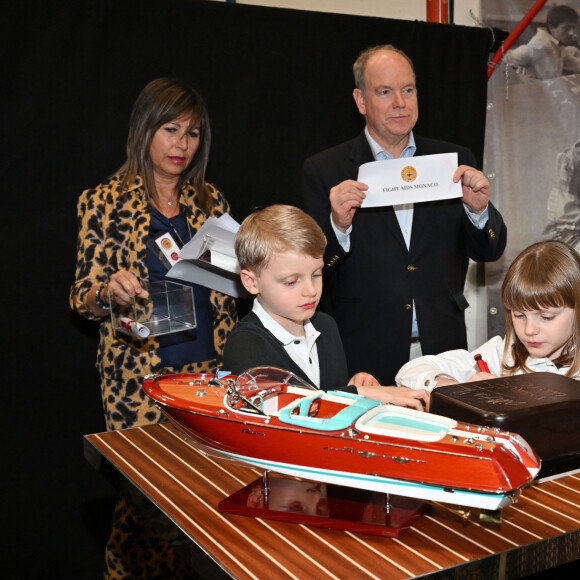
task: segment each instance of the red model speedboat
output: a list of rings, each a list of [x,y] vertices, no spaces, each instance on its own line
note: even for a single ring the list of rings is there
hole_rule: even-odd
[[[145,379],[144,389],[188,442],[206,453],[260,468],[311,480],[416,498],[492,510],[514,503],[521,488],[532,481],[539,471],[540,461],[536,453],[519,435],[494,428],[461,423],[449,418],[395,406],[340,391],[321,391],[305,383],[288,371],[260,366],[238,376],[228,375],[221,377],[208,374],[163,375]]]

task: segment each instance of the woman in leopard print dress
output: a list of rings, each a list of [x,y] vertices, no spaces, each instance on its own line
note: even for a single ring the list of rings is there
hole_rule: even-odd
[[[147,282],[163,280],[168,267],[154,241],[162,232],[170,233],[178,247],[188,242],[209,217],[217,217],[229,211],[228,203],[216,188],[204,181],[210,145],[210,125],[204,102],[196,90],[181,82],[169,79],[156,79],[145,87],[135,103],[131,117],[127,147],[127,160],[117,173],[96,187],[83,192],[78,203],[79,231],[75,280],[70,293],[71,307],[82,316],[100,322],[100,337],[97,360],[106,425],[109,430],[140,426],[159,422],[162,418],[159,411],[146,396],[141,386],[144,376],[151,373],[170,372],[211,372],[219,362],[224,343],[237,318],[234,299],[200,286],[193,286],[197,326],[195,330],[141,339],[113,331],[109,309],[110,298],[120,305],[129,305],[134,298],[147,296]],[[107,577],[132,577],[121,560],[131,554],[130,537],[143,534],[130,529],[136,517],[130,505],[121,500],[118,505],[112,540],[116,532],[117,546],[107,554]],[[151,541],[142,556],[152,561],[160,545]],[[130,556],[138,568],[141,555]],[[161,557],[155,567],[160,571]]]
[[[214,368],[228,334],[236,320],[234,299],[196,286],[195,295],[197,327],[193,337],[188,332],[175,334],[170,341],[167,337],[136,339],[113,330],[107,306],[112,295],[118,304],[127,305],[136,296],[143,295],[142,283],[163,279],[166,269],[152,248],[151,237],[166,230],[179,246],[188,241],[209,217],[218,217],[230,210],[222,194],[204,180],[210,141],[209,121],[203,101],[194,90],[174,81],[158,78],[145,88],[136,102],[131,119],[127,151],[128,160],[118,173],[96,187],[83,192],[78,203],[79,228],[76,275],[70,296],[71,307],[81,315],[100,322],[100,339],[97,359],[106,423],[109,430],[155,423],[160,419],[159,412],[140,388],[143,377],[149,373],[210,370]]]

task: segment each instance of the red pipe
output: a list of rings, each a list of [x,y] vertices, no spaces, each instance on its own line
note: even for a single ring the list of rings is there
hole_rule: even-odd
[[[547,0],[537,0],[533,6],[509,35],[500,48],[496,52],[488,65],[487,74],[488,80],[505,53],[507,52],[513,43],[520,35],[527,26],[544,5]]]
[[[448,0],[426,0],[426,21],[429,22],[445,23],[449,23],[449,13]]]

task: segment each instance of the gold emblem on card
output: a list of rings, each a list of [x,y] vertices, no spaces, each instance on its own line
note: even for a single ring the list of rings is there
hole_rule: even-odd
[[[415,168],[411,166],[407,166],[402,169],[401,175],[402,179],[406,182],[413,182],[417,177],[417,172]]]

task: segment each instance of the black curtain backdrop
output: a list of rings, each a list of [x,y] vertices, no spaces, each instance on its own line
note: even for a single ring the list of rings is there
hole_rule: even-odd
[[[79,192],[98,183],[122,164],[129,116],[135,98],[146,83],[159,76],[178,76],[194,84],[206,98],[212,121],[213,141],[209,177],[226,195],[239,222],[254,208],[277,202],[301,205],[299,189],[301,164],[307,156],[356,135],[364,126],[352,99],[352,64],[360,51],[370,45],[391,43],[405,50],[415,62],[418,79],[420,110],[417,132],[469,146],[482,160],[486,102],[486,68],[493,35],[488,29],[187,0],[55,0],[51,2],[21,0],[5,4],[0,22],[2,153],[0,157],[4,270],[1,301],[4,318],[3,419],[4,552],[12,557],[5,559],[4,578],[37,578],[47,574],[62,578],[101,578],[101,554],[110,519],[113,491],[83,459],[82,434],[104,430],[95,371],[96,327],[69,312],[68,293],[75,263],[76,203]]]

